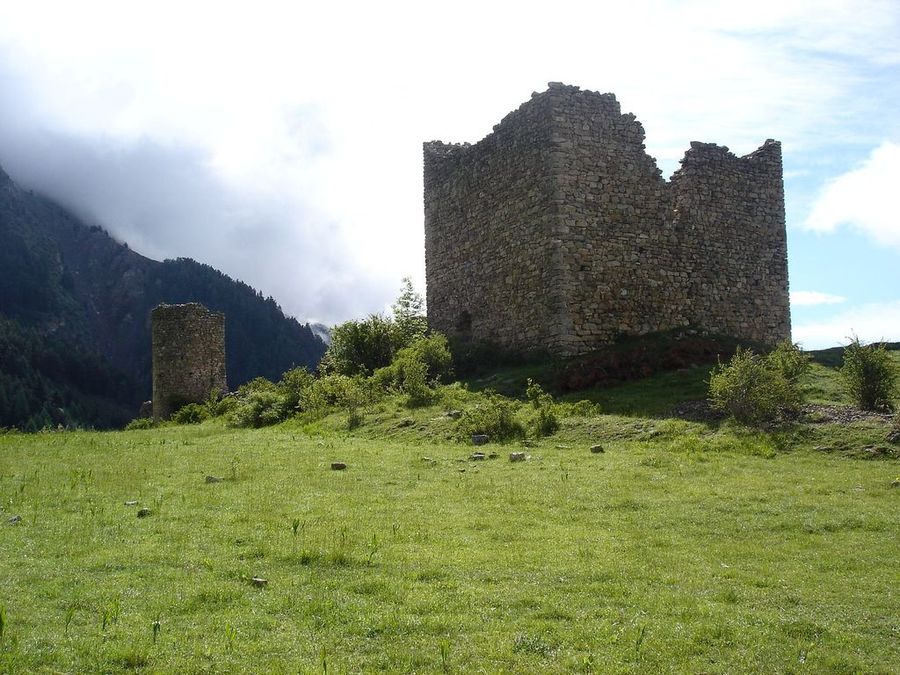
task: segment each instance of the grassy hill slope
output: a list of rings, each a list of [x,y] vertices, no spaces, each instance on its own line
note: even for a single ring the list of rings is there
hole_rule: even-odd
[[[453,387],[439,405],[411,410],[390,398],[366,410],[361,425],[349,432],[342,412],[314,422],[295,420],[264,430],[234,430],[213,421],[199,425],[113,433],[0,434],[0,574],[5,622],[0,645],[0,671],[328,672],[897,672],[899,658],[895,562],[900,558],[900,465],[883,416],[833,422],[827,417],[769,432],[749,431],[727,423],[685,421],[662,412],[680,382],[703,381],[703,368],[689,369],[587,393],[605,399],[606,413],[572,407],[557,435],[538,440],[483,447],[495,459],[472,460],[472,447],[456,440],[448,406],[470,406],[476,395]],[[819,365],[807,382],[824,402],[844,403],[833,370]],[[494,377],[512,382],[523,373],[513,370]],[[526,452],[528,461],[509,462],[511,451]],[[330,470],[336,460],[349,465],[345,471]]]

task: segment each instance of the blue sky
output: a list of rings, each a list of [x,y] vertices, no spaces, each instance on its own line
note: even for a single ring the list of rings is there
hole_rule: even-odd
[[[20,183],[48,193],[152,258],[188,256],[207,262],[275,297],[290,314],[331,323],[383,309],[395,296],[405,274],[424,287],[421,144],[423,140],[478,141],[509,111],[554,80],[616,94],[625,112],[633,112],[646,128],[648,149],[668,177],[692,141],[716,142],[744,155],[771,137],[783,142],[794,339],[811,348],[839,344],[854,332],[865,340],[900,339],[900,226],[893,197],[900,178],[900,4],[894,0],[726,3],[703,0],[633,2],[496,2],[412,3],[180,2],[128,3],[94,0],[67,3],[32,1],[0,5],[0,164]]]

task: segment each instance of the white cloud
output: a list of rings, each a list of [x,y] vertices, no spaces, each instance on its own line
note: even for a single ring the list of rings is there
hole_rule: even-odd
[[[793,306],[807,306],[829,304],[838,304],[847,300],[842,296],[826,293],[814,291],[790,291],[790,301]]]
[[[825,348],[845,344],[852,335],[857,335],[863,342],[886,341],[900,341],[900,299],[890,302],[866,304],[854,309],[842,312],[822,321],[805,323],[793,326],[792,335],[793,339],[807,349]]]
[[[896,208],[896,194],[900,181],[900,145],[886,140],[858,167],[830,181],[821,192],[804,225],[810,230],[831,233],[846,224],[871,237],[880,244],[900,247],[900,221]]]
[[[194,150],[215,189],[203,192],[186,172],[169,176],[185,185],[184,212],[150,232],[137,232],[140,208],[115,198],[122,215],[103,224],[114,234],[154,245],[160,256],[198,255],[185,241],[203,242],[222,231],[220,187],[234,186],[239,199],[230,216],[260,236],[257,221],[274,219],[291,237],[279,239],[278,265],[265,256],[203,258],[271,294],[293,314],[335,321],[358,315],[363,299],[346,300],[355,285],[366,288],[367,311],[377,311],[394,297],[401,277],[411,273],[420,289],[424,283],[421,143],[427,140],[478,141],[504,116],[552,79],[617,94],[624,111],[633,111],[647,128],[647,148],[668,175],[694,139],[728,144],[739,155],[753,150],[768,136],[784,141],[787,168],[801,149],[821,148],[835,139],[862,136],[871,144],[894,135],[871,124],[871,109],[894,110],[893,69],[885,77],[888,86],[867,88],[870,64],[900,61],[900,6],[893,0],[794,2],[762,0],[751,7],[711,0],[603,4],[559,0],[548,13],[546,3],[523,0],[512,14],[502,3],[459,0],[450,12],[442,3],[360,2],[296,3],[274,0],[245,3],[163,0],[147,5],[104,0],[0,2],[0,61],[22,86],[15,92],[0,88],[0,152],[7,154],[32,133],[52,132],[52,137],[100,147],[168,147]],[[103,183],[70,196],[84,212],[109,213]],[[322,266],[319,242],[333,229],[338,270]],[[33,174],[30,183],[53,194],[51,179]],[[309,279],[343,279],[327,291]],[[47,159],[35,151],[30,162],[38,169]]]

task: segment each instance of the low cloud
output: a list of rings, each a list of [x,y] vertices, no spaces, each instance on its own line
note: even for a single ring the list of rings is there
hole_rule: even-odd
[[[870,237],[880,244],[900,248],[900,221],[896,214],[896,191],[900,181],[900,145],[886,140],[858,167],[828,182],[819,195],[804,225],[809,229],[820,232],[832,233],[842,226],[849,226]]]
[[[826,348],[846,344],[853,335],[857,335],[863,342],[888,341],[900,341],[900,300],[881,303],[872,303],[839,313],[821,321],[812,321],[793,326],[793,341],[801,343],[805,349]]]
[[[0,90],[17,94],[0,102],[0,164],[20,186],[45,194],[89,224],[99,224],[135,251],[154,259],[190,257],[217,268],[275,298],[288,313],[301,319],[334,323],[352,316],[362,316],[383,304],[399,285],[399,277],[383,280],[355,259],[346,234],[332,216],[323,213],[297,185],[304,179],[288,166],[283,172],[256,176],[256,180],[230,179],[206,147],[181,140],[163,141],[146,136],[130,137],[87,135],[47,127],[24,115],[30,107],[28,90],[20,78],[0,67]],[[304,170],[316,163],[316,148],[328,144],[311,114],[302,129],[296,113],[297,136],[292,159]]]
[[[847,299],[842,296],[827,293],[812,291],[791,291],[790,296],[790,301],[793,306],[803,306],[826,305],[843,303]]]

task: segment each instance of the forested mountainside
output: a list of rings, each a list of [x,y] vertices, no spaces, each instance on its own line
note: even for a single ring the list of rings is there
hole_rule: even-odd
[[[286,316],[275,301],[207,265],[185,258],[160,262],[141,256],[97,226],[90,226],[46,198],[19,187],[0,168],[0,427],[39,428],[56,424],[104,427],[119,426],[136,415],[140,403],[151,396],[150,310],[160,303],[199,302],[226,315],[227,382],[232,389],[259,375],[275,380],[285,371],[299,364],[315,368],[326,346],[308,325]]]

